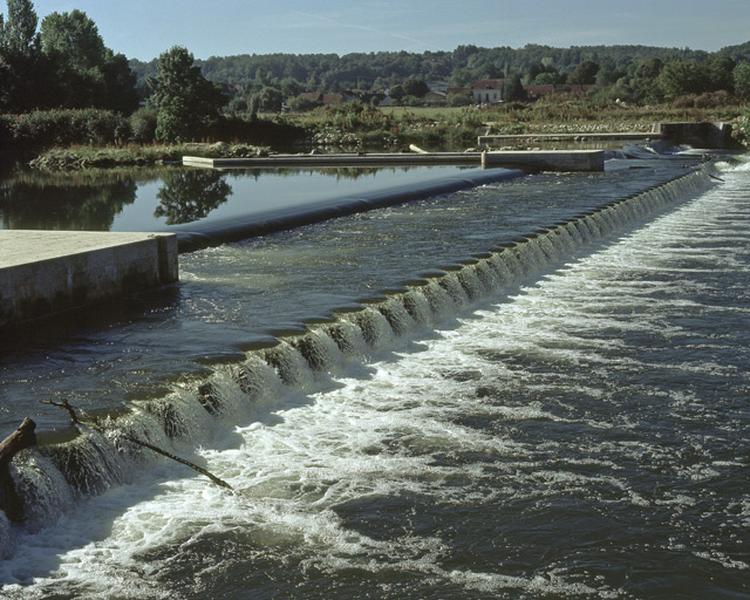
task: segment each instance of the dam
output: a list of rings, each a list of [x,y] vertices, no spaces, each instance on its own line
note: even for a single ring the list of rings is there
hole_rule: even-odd
[[[604,173],[540,174],[501,180],[246,240],[206,247],[182,256],[180,287],[142,295],[125,310],[5,344],[0,375],[5,430],[31,412],[40,426],[38,446],[19,455],[13,478],[26,500],[26,521],[15,525],[0,515],[0,586],[7,597],[117,595],[125,597],[269,597],[274,593],[295,597],[630,597],[657,586],[666,597],[688,592],[708,597],[741,592],[746,584],[746,495],[748,328],[750,172],[745,165],[705,165],[693,157],[610,161]],[[123,432],[189,458],[229,482],[234,492],[214,488],[204,477],[128,443]],[[72,429],[66,414],[39,401],[64,398],[99,420],[97,428]]]

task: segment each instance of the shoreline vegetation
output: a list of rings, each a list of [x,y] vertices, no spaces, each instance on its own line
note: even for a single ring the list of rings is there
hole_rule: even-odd
[[[69,137],[70,142],[45,147],[43,140],[35,141],[27,128],[19,128],[17,147],[25,150],[23,163],[36,170],[55,171],[159,166],[179,163],[183,155],[209,157],[259,157],[277,153],[407,151],[411,143],[429,150],[462,151],[475,148],[477,135],[552,134],[577,134],[651,131],[655,123],[681,121],[720,121],[732,123],[738,147],[747,143],[750,129],[742,104],[708,108],[677,108],[668,105],[645,107],[601,107],[583,99],[558,98],[556,102],[541,100],[533,104],[511,103],[489,107],[378,108],[352,103],[333,108],[320,108],[310,112],[267,115],[251,120],[234,117],[204,142],[172,143],[137,143],[130,135],[128,141],[117,140],[117,134],[124,129],[113,115],[97,115],[110,127],[98,127],[98,136],[92,136],[86,128]],[[66,114],[64,120],[74,122],[73,115]],[[521,145],[531,149],[539,144]],[[275,139],[274,130],[282,133]],[[229,141],[216,141],[221,136]]]
[[[40,18],[31,0],[6,0],[7,9],[0,16],[0,154],[5,161],[50,170],[151,166],[175,162],[184,154],[203,156],[258,156],[268,152],[407,151],[411,143],[427,150],[462,151],[476,146],[478,134],[606,133],[618,131],[650,131],[655,122],[731,121],[739,144],[750,146],[750,41],[714,52],[632,45],[553,47],[530,44],[522,48],[461,46],[449,51],[364,53],[244,55],[197,60],[187,48],[175,45],[148,63],[131,60],[107,47],[93,20],[84,11],[53,12]]]

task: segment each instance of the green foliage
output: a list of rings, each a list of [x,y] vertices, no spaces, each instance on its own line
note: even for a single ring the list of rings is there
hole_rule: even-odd
[[[69,13],[52,13],[42,21],[40,34],[36,34],[37,18],[30,0],[8,0],[8,19],[0,28],[0,109],[9,112],[22,112],[36,109],[97,107],[129,113],[137,107],[138,99],[135,89],[135,78],[124,55],[116,55],[106,48],[94,22],[81,11],[75,10]]]
[[[226,111],[230,114],[235,115],[239,114],[246,113],[248,109],[248,103],[244,98],[240,97],[233,97],[229,102],[226,107]]]
[[[452,107],[461,107],[468,106],[473,104],[473,98],[468,94],[449,94],[447,99],[448,101],[448,105]]]
[[[720,90],[713,92],[705,92],[698,95],[693,94],[678,97],[672,101],[671,105],[678,108],[695,108],[699,109],[718,108],[733,104],[736,100],[725,90]]]
[[[424,80],[413,78],[409,78],[403,84],[403,89],[406,96],[413,96],[417,98],[422,98],[429,92],[429,88]]]
[[[267,86],[262,88],[261,92],[258,95],[258,100],[260,109],[269,112],[280,112],[282,107],[283,95],[279,89]]]
[[[662,70],[659,79],[659,84],[665,95],[669,99],[688,94],[699,94],[710,90],[710,78],[706,66],[693,60],[681,60],[667,63]]]
[[[138,98],[135,88],[135,78],[124,55],[114,53],[106,47],[95,23],[82,11],[74,10],[70,12],[48,14],[42,21],[40,33],[41,48],[44,55],[55,67],[60,105],[73,107],[93,106],[115,110],[128,114],[138,106]]]
[[[320,103],[299,94],[298,96],[291,98],[288,102],[290,110],[297,112],[303,112],[311,110],[320,106]]]
[[[166,219],[166,224],[171,225],[192,222],[203,218],[220,205],[227,201],[228,197],[232,192],[232,188],[224,179],[224,175],[215,171],[181,170],[167,173],[163,176],[164,186],[158,191],[157,198],[161,201],[154,212],[154,216]]]
[[[516,101],[525,100],[527,96],[521,81],[521,77],[517,74],[514,74],[506,79],[504,93],[504,97],[506,101]]]
[[[750,111],[746,111],[744,114],[737,118],[733,124],[733,134],[738,143],[750,149]]]
[[[400,101],[407,95],[404,87],[401,84],[392,86],[390,89],[390,93],[389,94],[392,99],[396,101]]]
[[[38,45],[38,38],[36,33],[38,18],[31,0],[7,0],[7,19],[0,28],[0,51],[6,56],[31,56],[36,52]]]
[[[600,65],[590,60],[586,60],[579,64],[568,77],[567,82],[571,84],[586,85],[594,84],[596,81],[596,76],[600,69]]]
[[[733,71],[736,65],[735,61],[729,57],[721,54],[717,54],[710,57],[705,64],[705,72],[707,79],[707,91],[716,91],[720,90],[731,91],[734,89]]]
[[[149,82],[153,92],[152,101],[158,112],[156,135],[157,139],[163,141],[186,141],[201,138],[218,122],[220,110],[226,102],[218,87],[205,79],[198,67],[194,65],[193,55],[185,48],[176,46],[160,56],[157,76]]]
[[[735,68],[733,72],[733,77],[735,93],[738,97],[746,101],[750,101],[750,62],[740,62]]]
[[[567,77],[580,65],[587,62],[601,65],[604,71],[598,85],[615,85],[623,76],[634,94],[649,92],[649,102],[657,99],[653,92],[654,86],[644,84],[657,76],[662,64],[675,60],[690,60],[705,61],[710,56],[706,52],[681,49],[640,46],[598,46],[559,48],[531,44],[519,49],[505,47],[489,48],[462,46],[453,51],[415,53],[399,52],[352,53],[341,56],[334,54],[310,54],[306,55],[278,54],[214,57],[197,63],[206,77],[244,97],[258,92],[265,86],[280,88],[285,98],[296,96],[303,90],[332,92],[337,90],[354,89],[369,91],[392,90],[391,97],[397,101],[407,95],[420,96],[416,91],[403,91],[403,85],[408,79],[425,81],[440,80],[460,87],[479,79],[503,76],[502,72],[521,73],[527,83],[544,84],[564,83]],[[156,72],[157,60],[146,63],[132,61],[131,65],[141,81]],[[575,75],[573,82],[594,83],[597,77],[589,72]],[[654,61],[649,67],[658,71],[637,73],[635,67],[647,61]],[[641,85],[632,85],[631,78],[639,77]]]
[[[49,56],[62,58],[68,67],[79,72],[99,68],[106,60],[106,48],[95,23],[83,12],[79,10],[60,13],[54,12],[46,16],[42,21],[40,31],[40,39],[42,51]]]
[[[543,72],[535,76],[532,82],[535,85],[547,85],[559,83],[559,75],[555,72]]]
[[[57,109],[46,111],[38,111],[22,114],[0,115],[0,130],[5,128],[12,146],[19,150],[31,151],[53,146],[81,144],[92,144],[101,145],[122,143],[130,138],[130,127],[126,119],[120,115],[111,111],[94,109],[72,110]]]
[[[141,144],[146,144],[154,142],[156,137],[157,117],[156,111],[150,108],[142,107],[134,112],[130,117],[131,139],[135,142]]]

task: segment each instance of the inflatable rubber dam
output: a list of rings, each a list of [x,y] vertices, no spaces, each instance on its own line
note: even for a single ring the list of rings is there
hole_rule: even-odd
[[[396,204],[373,192],[368,212],[343,211],[338,201],[315,207],[316,215],[278,228],[273,218],[216,226],[211,243],[184,236],[180,287],[142,295],[134,307],[74,330],[49,331],[19,345],[1,366],[5,431],[29,413],[39,424],[38,445],[17,455],[11,473],[25,513],[17,524],[0,514],[0,582],[7,597],[274,597],[462,597],[632,597],[645,591],[622,573],[660,562],[664,596],[689,588],[708,594],[742,590],[743,546],[739,528],[747,515],[747,486],[737,476],[746,467],[747,415],[740,399],[747,386],[747,302],[750,178],[747,168],[667,157],[641,160],[612,160],[604,174],[484,175],[478,188],[454,181]],[[137,443],[134,438],[184,458],[231,483],[231,491]],[[40,400],[70,401],[88,420],[74,427],[66,413]],[[684,578],[669,557],[705,565]],[[596,558],[585,549],[599,547],[602,534],[614,542]],[[234,243],[248,232],[268,235]]]

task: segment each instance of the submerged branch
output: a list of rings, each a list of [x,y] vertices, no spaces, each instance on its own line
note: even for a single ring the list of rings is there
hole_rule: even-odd
[[[235,489],[230,484],[209,472],[209,471],[186,459],[179,457],[148,442],[142,440],[124,432],[119,433],[126,440],[134,444],[148,449],[167,458],[184,465],[207,477],[216,485],[231,490]],[[83,425],[88,426],[97,431],[104,434],[104,429],[91,420],[82,420],[79,415],[84,413],[75,407],[66,399],[61,402],[49,401],[43,401],[43,403],[61,408],[67,411],[72,421],[76,425]]]

